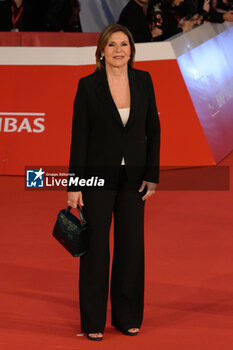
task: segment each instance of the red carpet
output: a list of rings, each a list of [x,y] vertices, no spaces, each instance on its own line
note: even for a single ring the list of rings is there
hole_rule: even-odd
[[[24,177],[1,177],[0,178],[1,204],[1,288],[0,347],[5,350],[50,350],[89,349],[96,348],[110,350],[140,349],[177,350],[232,350],[233,340],[233,191],[159,191],[147,202],[146,223],[146,285],[144,321],[140,334],[136,337],[127,337],[114,330],[110,325],[109,306],[107,325],[103,341],[99,343],[89,341],[84,337],[76,335],[80,333],[80,325],[78,303],[78,259],[70,256],[52,237],[52,229],[58,210],[66,206],[66,192],[24,191]],[[231,166],[231,188],[232,184],[233,153],[220,164]]]

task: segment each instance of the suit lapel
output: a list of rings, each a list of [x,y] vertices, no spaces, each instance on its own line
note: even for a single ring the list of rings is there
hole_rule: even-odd
[[[138,105],[140,102],[140,94],[137,88],[137,78],[135,72],[132,68],[129,67],[128,70],[129,82],[130,88],[131,100],[130,113],[129,118],[125,127],[127,128],[131,125],[135,118],[137,113]]]
[[[109,111],[115,118],[120,125],[124,127],[119,113],[111,94],[107,79],[107,76],[105,70],[97,72],[97,80],[98,82],[96,92],[100,101],[104,104]],[[140,92],[138,91],[136,82],[137,78],[134,70],[129,67],[128,71],[130,90],[131,100],[130,113],[128,121],[125,128],[128,128],[132,123],[137,113],[138,104],[140,103]]]
[[[105,70],[98,72],[98,83],[97,90],[96,92],[98,96],[100,101],[105,105],[111,115],[113,115],[118,122],[119,123],[123,126],[123,124],[117,108],[112,97],[108,83],[107,78],[107,76]]]

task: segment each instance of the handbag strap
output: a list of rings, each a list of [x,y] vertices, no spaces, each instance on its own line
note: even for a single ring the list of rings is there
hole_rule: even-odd
[[[86,222],[83,212],[78,204],[77,203],[77,208],[79,212],[81,223],[82,224],[86,224]],[[69,207],[68,205],[67,210],[70,211],[72,207],[70,205]]]

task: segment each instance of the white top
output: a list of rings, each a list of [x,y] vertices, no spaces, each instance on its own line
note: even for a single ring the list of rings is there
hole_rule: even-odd
[[[128,120],[130,112],[130,108],[124,108],[122,109],[118,109],[120,115],[124,126],[125,126]]]
[[[128,120],[130,112],[130,108],[125,108],[123,109],[118,109],[120,115],[122,120],[123,125],[125,126]],[[122,159],[121,165],[125,165],[124,156]]]

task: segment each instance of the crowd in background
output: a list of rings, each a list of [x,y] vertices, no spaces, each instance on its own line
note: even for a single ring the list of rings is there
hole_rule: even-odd
[[[0,0],[0,31],[54,31],[77,32],[82,31],[79,15],[80,8],[80,4],[78,0],[38,0],[40,1],[32,0]]]
[[[128,28],[131,32],[136,43],[137,42],[160,41],[165,40],[178,33],[187,31],[191,29],[195,26],[201,25],[204,22],[208,21],[221,23],[225,21],[233,22],[233,4],[228,0],[130,0],[122,11],[118,22]]]
[[[207,21],[216,22],[220,23],[226,21],[233,22],[233,0],[129,0],[125,7],[123,8],[118,20],[119,23],[127,27],[131,32],[136,42],[160,41],[165,40],[178,33],[187,31]],[[80,19],[80,1],[76,0],[0,0],[0,31],[49,31],[80,32],[82,31]]]

